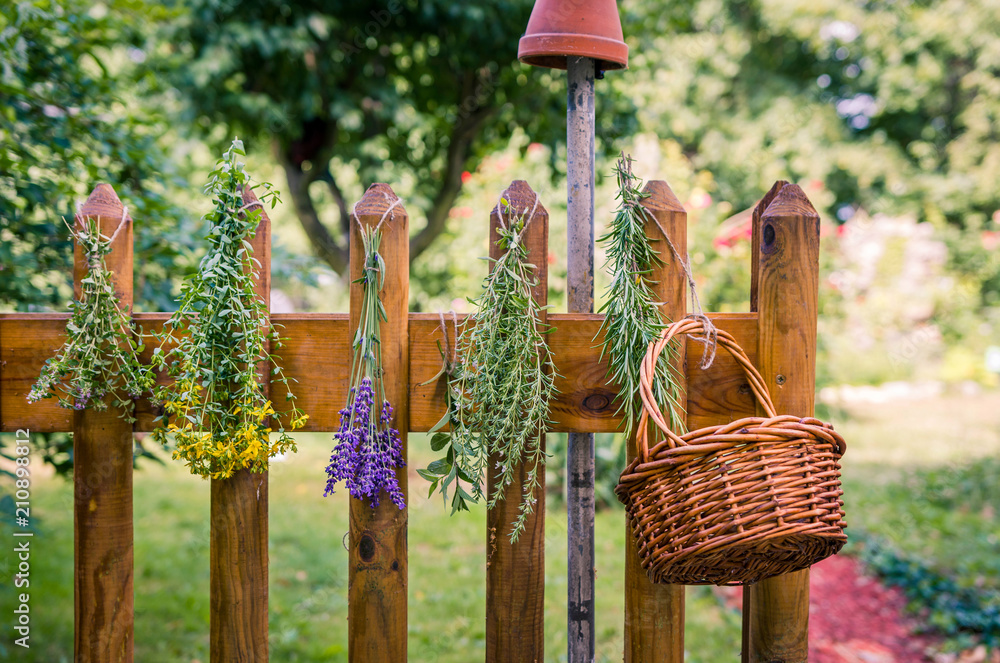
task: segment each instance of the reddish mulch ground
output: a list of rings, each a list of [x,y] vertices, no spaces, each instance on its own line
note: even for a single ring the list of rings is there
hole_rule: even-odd
[[[925,654],[938,640],[930,636],[913,634],[918,623],[905,612],[906,600],[901,589],[886,587],[870,576],[864,575],[857,560],[844,556],[834,556],[814,566],[811,575],[810,600],[810,662],[815,663],[920,663],[933,660]]]
[[[856,559],[840,555],[828,559],[812,567],[810,599],[810,663],[931,663],[935,660],[927,654],[940,640],[930,636],[913,634],[918,623],[905,612],[906,600],[900,589],[885,587],[873,578],[864,574]],[[741,605],[741,588],[723,588],[726,603],[737,608]]]

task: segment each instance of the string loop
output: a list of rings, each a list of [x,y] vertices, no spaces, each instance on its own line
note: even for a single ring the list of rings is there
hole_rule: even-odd
[[[699,365],[703,370],[711,367],[716,356],[718,344],[718,329],[705,313],[699,298],[696,286],[690,266],[690,261],[682,259],[679,253],[662,224],[643,205],[638,205],[644,214],[655,223],[660,230],[675,259],[682,268],[690,290],[693,312],[688,316],[701,322],[704,331],[702,336],[688,335],[693,339],[703,344],[704,348],[702,358]]]

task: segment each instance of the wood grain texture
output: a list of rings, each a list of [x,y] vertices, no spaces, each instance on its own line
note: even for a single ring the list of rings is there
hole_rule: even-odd
[[[633,533],[626,520],[625,573],[625,643],[624,660],[628,663],[682,663],[684,654],[684,587],[652,583],[641,566]],[[662,302],[660,309],[665,319],[673,321],[683,318],[686,313],[687,282],[682,266],[672,254],[667,238],[685,261],[687,256],[687,214],[665,181],[649,181],[643,191],[649,195],[642,202],[651,217],[646,220],[645,231],[653,248],[659,253],[662,263],[649,276],[655,296]],[[682,346],[678,359],[678,367],[687,368],[686,346]],[[627,461],[631,462],[637,453],[633,439],[627,446]],[[681,370],[681,387],[686,388],[685,370]],[[679,404],[686,405],[683,396]]]
[[[754,248],[751,253],[751,285],[750,308],[751,312],[758,312],[758,296],[760,271],[759,266],[760,253],[759,249],[761,241],[759,234],[761,229],[761,217],[777,194],[788,182],[783,180],[775,181],[771,189],[759,200],[752,213],[752,227],[751,244]]]
[[[704,345],[688,337],[686,345],[687,419],[689,431],[732,421],[755,414],[756,405],[745,375],[731,355],[726,351],[718,352],[711,367],[706,370],[700,368]],[[708,316],[719,329],[732,334],[752,362],[757,362],[757,315],[746,313],[721,313]]]
[[[239,470],[229,479],[212,479],[210,502],[210,659],[213,663],[265,663],[268,659],[268,473]],[[270,307],[271,225],[267,213],[262,210],[260,222],[251,241],[254,258],[261,264],[256,274],[256,294]],[[256,195],[248,187],[243,194],[244,206],[258,201]],[[258,376],[267,377],[267,367],[261,362],[258,366]],[[270,385],[265,383],[263,393],[268,396]]]
[[[30,405],[26,399],[46,360],[54,355],[66,340],[65,328],[70,315],[66,313],[10,313],[0,315],[0,428],[0,432],[13,432],[20,428],[29,429],[33,432],[73,432],[73,411],[59,407],[55,399],[49,398]]]
[[[72,412],[74,458],[74,659],[82,663],[131,663],[134,652],[133,628],[134,608],[132,426],[121,418],[107,396],[108,409],[102,412],[87,410]],[[133,239],[131,218],[123,215],[123,205],[109,184],[99,184],[81,207],[75,221],[80,224],[87,218],[97,218],[101,234],[109,238],[124,224],[105,259],[120,305],[127,314],[133,306]],[[87,258],[82,246],[74,246],[74,292],[78,299],[81,293],[81,281],[88,273]]]
[[[545,474],[543,466],[538,472],[541,488],[532,495],[537,500],[516,543],[509,541],[510,529],[518,514],[525,479],[529,469],[523,462],[513,475],[513,482],[503,489],[504,498],[496,507],[487,511],[486,630],[486,662],[491,663],[540,663],[544,660],[545,500]],[[513,209],[502,216],[504,220],[534,211],[523,233],[524,244],[528,250],[528,262],[538,266],[538,283],[533,290],[534,299],[543,307],[547,301],[548,213],[540,203],[535,207],[538,198],[525,181],[513,181],[503,195]],[[497,246],[500,212],[495,208],[490,217],[490,257],[497,260],[503,254]],[[488,464],[487,494],[492,496],[497,488],[494,468],[500,458],[491,454]],[[543,434],[538,441],[544,450],[545,440]]]
[[[779,182],[762,204],[767,206],[755,219],[754,236],[760,239],[753,247],[757,267],[758,343],[758,367],[771,394],[777,413],[812,417],[814,407],[818,302],[819,217],[799,186]],[[743,661],[751,663],[769,663],[773,661],[805,663],[808,655],[809,570],[767,579],[744,589],[744,642]]]
[[[373,510],[366,501],[350,498],[349,593],[349,657],[353,663],[404,663],[407,658],[407,598],[408,576],[407,543],[407,510],[397,508],[384,492],[378,508]],[[399,423],[408,421],[409,349],[408,328],[409,266],[408,216],[401,204],[396,204],[382,224],[383,237],[380,252],[387,268],[381,297],[388,319],[380,325],[385,394],[394,409],[393,426],[399,429],[404,461],[407,456],[407,427]],[[362,276],[364,254],[358,223],[370,227],[378,225],[397,198],[387,184],[373,184],[357,204],[351,217],[351,235],[350,265],[351,291],[350,338],[359,326],[363,291],[360,283],[352,283]],[[407,473],[405,467],[396,470],[400,490],[407,496]],[[335,408],[327,403],[324,409],[335,413],[347,399],[346,388]],[[343,356],[350,362],[350,350],[345,345]],[[342,372],[347,375],[349,364]],[[300,381],[303,386],[314,384]]]
[[[349,316],[345,313],[299,313],[272,315],[287,345],[277,353],[288,377],[298,380],[291,385],[302,410],[311,416],[305,431],[322,432],[336,431],[339,425],[338,410],[346,400],[350,362],[348,343]],[[552,404],[553,426],[551,431],[613,432],[619,429],[615,387],[606,381],[607,363],[599,359],[603,315],[548,313],[548,321],[556,330],[548,337],[559,375],[555,384],[560,393]],[[9,432],[25,427],[37,432],[69,432],[72,427],[72,414],[49,400],[29,405],[25,399],[44,362],[63,343],[67,314],[40,313],[0,314],[0,361],[4,362],[0,382],[0,431]],[[698,368],[703,346],[690,339],[687,366],[689,386],[688,423],[692,429],[753,415],[755,407],[743,375],[727,353],[720,353],[709,372]],[[441,359],[436,343],[442,339],[438,314],[409,313],[410,397],[409,431],[425,431],[434,426],[444,413],[444,382],[421,385],[439,372]],[[734,335],[752,360],[756,360],[757,334],[756,313],[709,314],[716,325]],[[156,413],[146,398],[138,401],[136,431],[151,431]],[[148,330],[161,330],[168,313],[136,313],[136,324]],[[272,384],[274,400],[279,405],[284,404],[284,384]],[[146,360],[152,352],[152,344],[147,344]],[[446,322],[453,339],[453,321]]]

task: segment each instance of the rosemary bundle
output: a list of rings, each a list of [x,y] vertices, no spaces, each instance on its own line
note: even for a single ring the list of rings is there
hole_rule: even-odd
[[[33,403],[45,398],[57,397],[60,406],[77,410],[89,408],[100,411],[107,410],[109,400],[127,422],[134,422],[134,402],[153,385],[152,372],[137,359],[144,346],[135,339],[133,321],[121,307],[105,262],[113,239],[101,236],[97,219],[86,217],[74,226],[68,226],[71,234],[84,251],[88,266],[87,276],[81,281],[81,298],[70,305],[72,312],[66,327],[67,340],[55,355],[46,361],[39,377],[26,399]],[[120,229],[125,226],[124,213]]]
[[[279,422],[273,432],[271,421],[278,421],[273,403],[263,394],[262,379],[289,385],[289,381],[268,350],[268,339],[276,350],[283,346],[280,336],[268,320],[267,306],[255,291],[259,262],[253,257],[250,239],[259,224],[265,201],[275,206],[279,199],[270,184],[264,183],[260,202],[244,206],[243,191],[251,181],[238,157],[246,155],[241,141],[235,139],[211,175],[204,192],[213,197],[214,209],[204,217],[210,223],[209,248],[196,273],[183,284],[179,309],[169,318],[153,358],[158,368],[166,369],[173,382],[155,390],[164,410],[153,438],[166,446],[173,438],[175,459],[183,459],[195,474],[216,479],[228,478],[241,468],[259,472],[267,469],[269,458],[295,448],[295,443]],[[294,395],[288,390],[290,428],[300,429],[309,418],[294,405]],[[257,373],[260,363],[270,367],[262,377]],[[271,433],[277,432],[277,440],[270,442]]]
[[[663,320],[649,279],[650,271],[663,264],[658,254],[651,246],[645,231],[645,223],[650,213],[639,203],[648,195],[640,191],[641,182],[632,175],[632,158],[622,155],[615,167],[619,191],[619,206],[607,233],[598,240],[606,249],[606,268],[612,277],[607,292],[607,301],[599,310],[606,315],[602,327],[605,337],[602,347],[602,357],[606,353],[610,359],[609,377],[619,384],[621,405],[619,411],[623,416],[625,439],[631,439],[643,406],[639,392],[640,367],[650,343],[658,338],[668,321]],[[672,342],[660,357],[655,369],[654,394],[658,403],[668,408],[671,428],[676,431],[684,431],[684,414],[678,402],[680,391],[676,378],[676,347]]]
[[[353,354],[348,405],[340,411],[340,430],[334,435],[337,442],[326,470],[327,480],[324,496],[332,494],[337,483],[343,481],[352,497],[361,500],[367,499],[373,509],[378,507],[382,490],[386,491],[394,504],[400,509],[405,508],[405,500],[396,475],[396,469],[405,466],[399,432],[391,426],[393,408],[385,397],[380,325],[388,319],[379,293],[384,285],[386,265],[379,252],[382,237],[381,222],[374,229],[359,225],[364,253],[363,275],[355,282],[362,284],[363,294],[359,326],[353,342]]]
[[[507,200],[500,199],[501,223],[497,245],[503,252],[484,281],[482,294],[471,302],[477,305],[477,313],[467,319],[458,340],[461,366],[454,369],[449,379],[450,403],[448,416],[452,426],[449,454],[439,465],[440,473],[432,472],[433,464],[426,472],[443,479],[452,474],[471,484],[471,495],[457,485],[460,504],[482,495],[481,483],[490,455],[497,456],[495,488],[488,498],[488,508],[494,508],[504,497],[504,489],[513,483],[516,471],[523,461],[529,468],[522,487],[522,497],[517,516],[511,527],[510,540],[516,542],[535,506],[534,492],[541,488],[539,472],[546,459],[540,441],[549,421],[549,404],[556,392],[554,385],[555,369],[544,335],[551,331],[541,320],[543,309],[534,299],[532,289],[538,282],[534,266],[527,261],[528,251],[522,240],[530,213],[511,218],[504,224],[503,214],[511,214],[511,207]]]

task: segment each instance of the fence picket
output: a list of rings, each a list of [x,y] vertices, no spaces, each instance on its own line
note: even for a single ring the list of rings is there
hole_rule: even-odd
[[[398,509],[384,493],[378,508],[373,511],[367,501],[350,498],[349,595],[349,656],[353,662],[403,663],[407,657],[407,594],[408,578],[407,533],[408,510]],[[384,220],[381,253],[386,266],[385,279],[381,296],[388,320],[381,325],[382,356],[385,394],[394,409],[393,426],[399,429],[403,458],[407,458],[407,425],[409,414],[409,330],[408,319],[409,277],[409,237],[408,214],[398,203]],[[349,339],[353,338],[359,324],[362,299],[362,285],[354,282],[362,275],[364,254],[358,224],[375,227],[398,198],[387,184],[373,184],[357,204],[351,217],[350,246],[351,293]],[[397,469],[398,482],[403,494],[407,496],[407,467]]]
[[[74,660],[85,663],[131,663],[133,656],[134,589],[133,584],[133,454],[132,425],[119,417],[119,410],[110,405],[104,412],[91,409],[73,412],[74,472]],[[109,184],[98,184],[80,209],[76,219],[97,217],[101,234],[111,237],[122,223],[126,224],[115,239],[105,260],[123,309],[130,313],[133,303],[133,242],[132,219],[123,215],[123,205]],[[81,281],[88,273],[87,257],[78,243],[74,249],[74,291],[77,298],[81,296]]]
[[[758,322],[758,367],[770,391],[777,412],[804,417],[813,415],[815,389],[819,254],[819,216],[798,185],[779,182],[763,200],[754,215],[753,244]],[[760,663],[778,660],[788,663],[804,663],[808,656],[809,569],[769,579],[744,588],[744,638],[743,661],[751,663]]]
[[[544,660],[544,598],[545,480],[544,467],[539,469],[540,489],[533,494],[537,501],[516,544],[509,543],[509,530],[517,515],[522,496],[522,486],[528,470],[522,463],[511,484],[505,487],[503,501],[487,512],[486,655],[487,663],[518,663]],[[548,277],[548,213],[540,202],[535,210],[537,196],[524,180],[515,180],[502,195],[511,204],[513,216],[534,212],[533,219],[524,231],[524,243],[528,250],[528,262],[536,265],[538,281],[532,293],[542,307],[547,303]],[[490,257],[497,260],[502,254],[497,245],[500,217],[495,207],[490,218]],[[491,456],[488,465],[488,494],[492,495],[495,489],[495,468],[498,458]],[[544,450],[544,433],[540,440]]]
[[[625,607],[625,662],[630,663],[679,663],[683,661],[684,611],[684,587],[674,585],[659,585],[651,583],[641,566],[630,526],[626,522]],[[661,225],[680,255],[687,260],[687,213],[665,181],[655,180],[647,183],[643,191],[650,195],[641,202],[653,218],[646,221],[646,233],[664,263],[649,275],[654,293],[663,304],[660,311],[671,320],[677,320],[685,316],[687,284],[683,269],[674,257],[657,223]],[[686,352],[683,345],[678,358],[681,376],[685,376]],[[634,443],[627,444],[629,463],[635,456]],[[687,400],[683,398],[679,401],[683,406]]]
[[[216,663],[240,662],[263,663],[268,660],[268,473],[239,470],[230,479],[211,479],[210,590],[210,660]],[[271,224],[267,212],[262,210],[260,222],[252,239],[253,255],[260,264],[257,275],[256,292],[270,310]],[[243,194],[244,205],[257,201],[257,196],[248,187]],[[265,378],[268,374],[266,365],[257,369]],[[265,380],[263,394],[269,395],[269,385]]]

